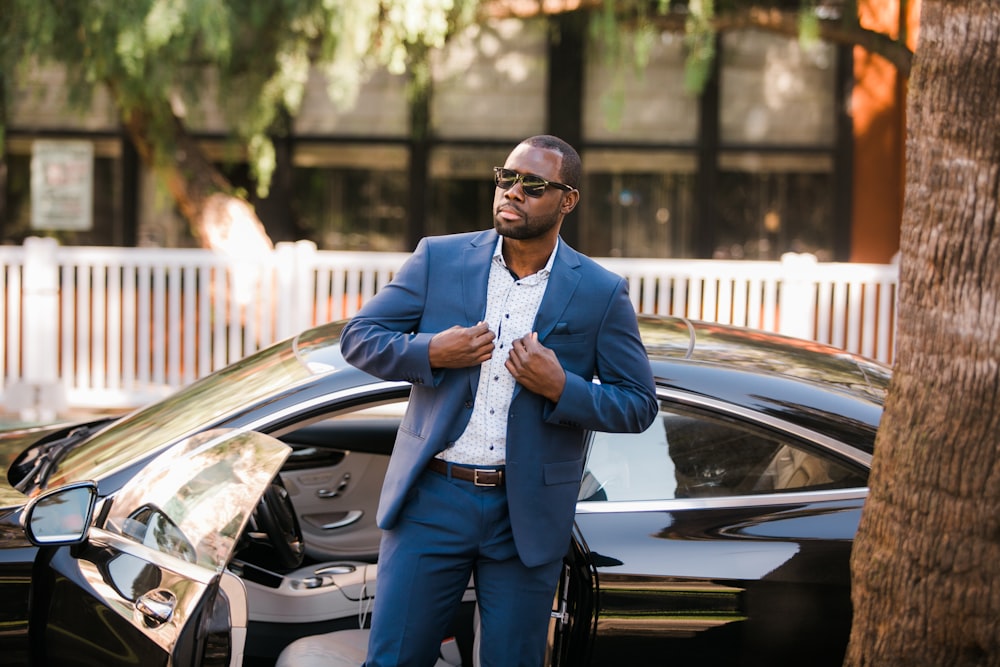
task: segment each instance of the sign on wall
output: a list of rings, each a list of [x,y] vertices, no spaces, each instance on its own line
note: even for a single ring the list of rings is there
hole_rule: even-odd
[[[83,231],[92,229],[94,147],[92,142],[83,141],[38,140],[33,143],[31,167],[31,228],[37,230],[64,230]]]

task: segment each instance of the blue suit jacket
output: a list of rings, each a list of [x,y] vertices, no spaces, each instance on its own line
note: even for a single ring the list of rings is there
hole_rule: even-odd
[[[529,567],[561,558],[566,552],[584,463],[586,430],[638,433],[648,427],[658,412],[653,380],[624,280],[561,242],[535,322],[540,342],[555,352],[567,374],[566,385],[558,404],[517,385],[509,411],[506,456],[507,497],[515,543],[521,560]],[[341,344],[344,357],[352,364],[382,379],[409,381],[413,387],[384,482],[377,519],[381,528],[392,529],[411,487],[430,459],[460,437],[471,415],[481,367],[431,370],[427,346],[433,335],[454,325],[473,326],[485,317],[489,270],[498,237],[493,230],[423,239],[392,281],[367,302],[342,332]]]

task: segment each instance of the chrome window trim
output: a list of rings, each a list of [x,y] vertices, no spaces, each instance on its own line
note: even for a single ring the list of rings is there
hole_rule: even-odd
[[[657,396],[659,400],[665,400],[693,407],[707,408],[765,426],[815,444],[823,448],[830,450],[846,459],[864,466],[870,470],[872,463],[872,456],[852,446],[814,431],[767,414],[701,395],[696,395],[676,390],[657,387]]]
[[[850,489],[822,490],[754,495],[699,498],[626,501],[578,501],[576,505],[576,514],[628,513],[640,512],[669,512],[686,510],[761,507],[785,505],[802,505],[807,503],[841,501],[864,500],[868,494],[868,488],[854,488]]]
[[[297,403],[284,409],[269,413],[265,416],[255,419],[240,427],[239,430],[252,430],[259,431],[265,429],[272,424],[283,420],[298,413],[307,412],[315,408],[321,408],[346,399],[363,397],[393,391],[412,386],[410,383],[398,381],[379,381],[352,387],[316,397],[310,400]]]

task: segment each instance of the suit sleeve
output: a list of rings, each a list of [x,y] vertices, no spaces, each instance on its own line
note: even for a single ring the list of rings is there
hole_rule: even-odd
[[[561,398],[546,416],[548,422],[599,431],[628,433],[645,431],[659,412],[654,381],[647,355],[639,334],[636,314],[629,298],[625,280],[620,280],[603,318],[597,337],[596,356],[596,376],[599,382],[569,372]]]
[[[416,332],[423,316],[427,297],[429,259],[427,241],[422,239],[417,247],[390,282],[379,290],[375,296],[368,300],[346,326],[341,335],[341,352],[349,363],[381,379],[406,381],[418,385],[435,383],[436,375],[430,367],[428,347],[432,334]]]

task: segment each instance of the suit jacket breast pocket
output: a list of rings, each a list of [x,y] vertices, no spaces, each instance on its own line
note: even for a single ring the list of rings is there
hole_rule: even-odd
[[[587,340],[588,336],[584,333],[562,334],[553,333],[548,336],[543,343],[546,347],[560,347],[584,344]]]

